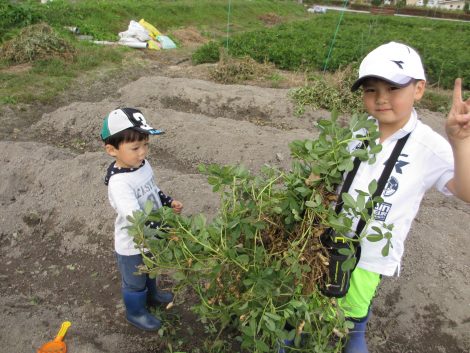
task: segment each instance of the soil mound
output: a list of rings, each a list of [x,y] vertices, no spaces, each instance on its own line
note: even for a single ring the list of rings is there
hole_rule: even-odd
[[[308,112],[302,119],[293,115],[294,108],[287,96],[288,90],[239,85],[221,85],[201,80],[153,76],[142,78],[123,87],[112,97],[99,102],[75,102],[43,115],[40,120],[25,130],[33,137],[31,141],[0,141],[2,168],[0,172],[0,217],[2,225],[0,235],[1,277],[0,300],[0,332],[4,351],[26,352],[34,350],[54,335],[61,322],[67,319],[73,322],[66,339],[70,352],[164,352],[166,348],[161,337],[138,332],[125,323],[113,250],[113,212],[108,203],[103,177],[111,159],[104,154],[99,134],[103,117],[115,107],[131,106],[140,108],[151,125],[165,130],[165,134],[151,139],[150,161],[155,171],[157,182],[165,192],[184,202],[186,214],[203,212],[210,216],[218,209],[218,199],[197,169],[199,163],[242,164],[255,171],[266,163],[284,168],[290,165],[288,142],[317,136],[313,124],[318,118],[329,116],[325,111]],[[468,303],[470,292],[469,250],[466,246],[470,224],[470,206],[432,191],[426,197],[408,240],[401,278],[384,279],[374,305],[371,329],[368,335],[372,352],[429,352],[429,346],[442,353],[468,352],[470,348],[470,314]],[[422,111],[423,120],[442,133],[443,114]],[[174,309],[187,322],[200,327],[183,302]],[[204,334],[194,336],[182,332],[188,347],[197,347],[196,341],[204,340]]]

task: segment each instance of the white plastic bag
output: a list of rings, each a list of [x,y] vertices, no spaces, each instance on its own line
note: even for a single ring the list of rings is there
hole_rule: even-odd
[[[121,39],[126,38],[135,38],[142,42],[146,42],[151,39],[151,38],[148,31],[141,25],[137,22],[133,20],[131,20],[127,31],[118,33]]]

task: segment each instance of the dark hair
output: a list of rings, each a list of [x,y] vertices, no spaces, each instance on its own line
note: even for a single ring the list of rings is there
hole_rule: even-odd
[[[132,128],[128,128],[113,135],[104,140],[105,145],[111,145],[117,149],[119,149],[119,144],[127,142],[131,142],[147,140],[149,139],[149,135],[145,133],[140,132]]]

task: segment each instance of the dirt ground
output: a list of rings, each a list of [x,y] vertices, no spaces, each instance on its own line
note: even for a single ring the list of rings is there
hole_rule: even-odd
[[[217,199],[197,169],[199,163],[244,164],[254,171],[266,163],[288,168],[290,161],[287,144],[292,140],[316,136],[313,121],[330,114],[325,111],[310,111],[302,118],[294,117],[292,104],[287,96],[288,88],[275,89],[252,85],[219,85],[208,80],[207,67],[192,67],[185,52],[150,57],[146,68],[130,69],[112,77],[76,86],[58,98],[55,106],[25,106],[0,110],[0,158],[2,166],[0,170],[0,257],[0,352],[34,352],[43,343],[55,336],[62,321],[69,320],[73,323],[66,337],[69,353],[141,353],[178,351],[205,352],[204,339],[211,339],[205,332],[205,327],[189,310],[191,295],[180,297],[172,311],[181,326],[170,338],[172,349],[167,346],[167,330],[162,337],[155,333],[143,333],[126,323],[119,288],[120,284],[113,253],[113,212],[108,203],[103,177],[111,159],[104,154],[99,135],[102,120],[106,113],[119,106],[139,107],[152,125],[167,131],[163,136],[152,138],[150,160],[155,171],[157,182],[166,193],[184,202],[186,215],[202,212],[212,216],[217,210]],[[371,353],[457,353],[470,352],[470,268],[468,240],[470,225],[470,205],[432,191],[425,198],[408,239],[401,277],[383,279],[374,306],[368,334]],[[422,120],[443,134],[444,114],[420,110]]]

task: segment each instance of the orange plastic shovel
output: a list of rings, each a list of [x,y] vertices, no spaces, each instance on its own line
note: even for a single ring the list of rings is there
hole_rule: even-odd
[[[63,340],[68,328],[71,326],[71,322],[67,321],[66,321],[64,322],[63,322],[59,331],[57,335],[53,341],[50,341],[41,346],[38,350],[37,353],[66,353],[67,350],[65,342]]]

